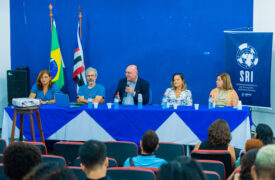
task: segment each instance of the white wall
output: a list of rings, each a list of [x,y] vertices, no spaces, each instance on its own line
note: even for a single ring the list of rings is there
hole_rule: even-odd
[[[3,110],[7,105],[7,84],[6,71],[11,68],[10,67],[10,17],[10,11],[9,0],[0,0],[0,20],[1,24],[0,41],[0,91],[0,127],[2,127]]]
[[[272,127],[274,134],[275,132],[275,37],[275,9],[274,11],[275,5],[275,0],[254,0],[253,24],[254,30],[254,31],[259,32],[273,32],[273,42],[272,57],[272,61],[271,82],[271,104],[272,110],[266,110],[257,108],[253,108],[252,113],[252,118],[254,123],[257,124],[261,122],[264,123],[268,124]]]

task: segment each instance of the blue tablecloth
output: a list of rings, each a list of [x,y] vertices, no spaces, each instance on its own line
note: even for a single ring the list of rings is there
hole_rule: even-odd
[[[250,112],[247,107],[243,107],[243,110],[237,110],[232,107],[217,108],[210,110],[206,107],[200,106],[199,110],[194,110],[194,107],[187,107],[179,106],[177,110],[171,108],[167,109],[163,109],[159,106],[143,106],[143,109],[138,109],[137,106],[120,106],[120,110],[111,109],[107,109],[106,104],[100,104],[98,109],[88,109],[86,105],[75,108],[62,108],[53,104],[49,105],[41,105],[40,113],[45,140],[48,138],[59,130],[68,123],[77,117],[81,113],[85,112],[115,140],[128,141],[139,143],[143,133],[150,129],[157,131],[173,114],[180,118],[201,141],[204,141],[207,137],[207,130],[210,124],[218,118],[225,119],[229,125],[232,132],[246,119],[250,117]],[[30,126],[29,121],[29,115],[24,115],[24,136],[29,140],[31,140]],[[77,136],[86,125],[84,123],[83,126],[66,133],[68,134]],[[4,108],[10,119],[12,119],[14,111],[12,107]],[[34,117],[36,140],[40,140],[36,118],[35,114]],[[78,118],[79,125],[85,119]],[[19,115],[16,125],[19,129]],[[173,132],[175,130],[170,128],[169,131]],[[3,129],[8,127],[3,126]],[[251,132],[245,132],[247,134]],[[247,131],[247,129],[242,130]]]

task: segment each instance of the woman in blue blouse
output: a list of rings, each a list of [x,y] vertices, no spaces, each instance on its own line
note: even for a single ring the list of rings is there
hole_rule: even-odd
[[[34,84],[31,90],[31,92],[29,96],[31,98],[35,98],[39,99],[41,104],[54,104],[55,102],[55,94],[60,92],[59,88],[57,84],[51,81],[51,75],[49,71],[47,70],[42,70],[38,75],[36,84]]]
[[[165,92],[165,94],[167,98],[167,102],[170,104],[175,104],[187,106],[192,106],[192,95],[190,90],[187,90],[187,85],[185,81],[184,76],[180,73],[175,73],[172,78],[171,84],[172,86],[172,88],[168,88]]]

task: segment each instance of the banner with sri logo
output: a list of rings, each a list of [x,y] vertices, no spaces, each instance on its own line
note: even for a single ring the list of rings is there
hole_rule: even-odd
[[[233,87],[239,95],[239,99],[241,100],[243,105],[257,106],[264,107],[270,107],[270,91],[271,69],[272,43],[273,37],[273,33],[245,32],[225,32],[225,68],[227,73],[230,74]]]

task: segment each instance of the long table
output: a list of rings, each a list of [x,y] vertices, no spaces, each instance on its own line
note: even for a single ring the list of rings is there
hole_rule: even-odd
[[[40,110],[41,121],[45,139],[58,140],[85,141],[90,139],[94,139],[102,141],[116,140],[121,141],[130,141],[138,144],[144,132],[151,129],[157,132],[160,142],[172,142],[190,145],[194,145],[200,141],[204,141],[207,137],[207,130],[211,123],[220,118],[227,121],[231,130],[232,139],[230,144],[237,148],[244,149],[245,141],[251,138],[250,131],[251,118],[249,109],[245,107],[241,110],[230,107],[217,108],[210,110],[206,107],[200,106],[199,110],[195,110],[194,107],[187,107],[179,106],[177,110],[171,108],[162,110],[161,106],[143,106],[143,109],[138,109],[137,106],[120,106],[119,110],[111,109],[107,109],[106,104],[100,104],[98,109],[88,109],[87,105],[75,108],[65,108],[52,105],[41,105]],[[2,129],[2,137],[8,141],[10,140],[12,123],[12,119],[14,111],[12,106],[5,108]],[[31,140],[31,135],[29,118],[26,114],[24,117],[24,130],[23,134],[26,139]],[[36,140],[40,140],[36,116],[34,121]],[[16,128],[15,137],[19,136],[19,121],[17,121]]]

